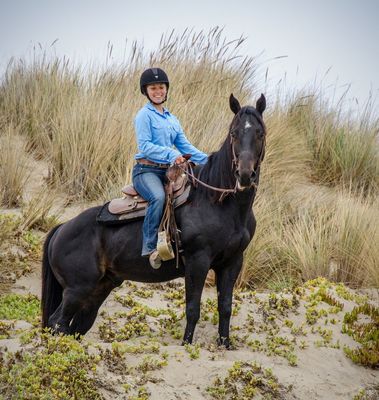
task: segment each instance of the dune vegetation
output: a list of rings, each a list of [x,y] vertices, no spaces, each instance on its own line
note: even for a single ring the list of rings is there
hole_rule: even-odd
[[[42,55],[29,62],[22,60],[10,62],[0,84],[0,204],[2,208],[21,208],[26,230],[38,221],[44,228],[55,196],[59,193],[66,205],[81,201],[101,203],[113,197],[118,197],[122,186],[131,180],[130,174],[136,149],[133,124],[133,117],[146,100],[139,92],[139,75],[146,66],[156,65],[165,69],[170,76],[171,84],[168,108],[179,117],[187,135],[195,145],[207,152],[217,150],[227,134],[232,117],[227,101],[231,92],[244,104],[254,104],[264,86],[257,78],[258,63],[254,58],[240,56],[239,50],[244,38],[228,42],[220,29],[216,28],[207,33],[188,31],[163,36],[158,48],[149,54],[139,43],[132,43],[123,64],[111,63],[111,46],[105,66],[80,67],[72,64],[70,60]],[[239,280],[240,286],[279,289],[290,287],[320,276],[355,287],[379,287],[379,183],[378,120],[372,117],[369,104],[358,116],[350,117],[343,109],[343,103],[331,107],[320,90],[310,87],[289,95],[284,99],[266,92],[268,106],[264,116],[267,126],[267,150],[254,209],[258,223],[256,234],[245,254],[245,264]],[[46,164],[46,178],[32,207],[23,190],[33,173],[28,163],[29,159]]]
[[[77,66],[67,59],[50,56],[43,52],[32,60],[11,60],[0,84],[0,399],[173,399],[314,398],[368,400],[378,397],[379,337],[378,289],[379,285],[379,160],[378,143],[379,121],[373,117],[373,104],[369,101],[363,110],[348,112],[342,100],[333,106],[320,87],[311,86],[290,94],[259,80],[259,60],[239,55],[244,38],[228,41],[220,28],[215,28],[208,32],[187,31],[163,36],[157,49],[149,54],[139,43],[131,43],[123,63],[113,64],[111,45],[104,66]],[[150,65],[162,66],[168,72],[171,82],[168,106],[179,118],[190,141],[206,152],[216,151],[224,140],[233,115],[229,108],[228,96],[232,93],[244,104],[253,104],[264,91],[268,105],[264,115],[267,128],[267,147],[254,209],[257,220],[257,231],[245,254],[244,266],[234,293],[231,330],[232,352],[215,345],[219,318],[215,289],[206,287],[203,294],[200,319],[193,345],[180,346],[185,324],[185,288],[182,280],[152,285],[126,281],[109,296],[100,311],[94,326],[84,337],[55,335],[48,330],[41,330],[40,299],[40,264],[43,240],[49,229],[85,208],[120,196],[120,188],[130,181],[136,148],[133,117],[145,101],[138,87],[140,73]]]

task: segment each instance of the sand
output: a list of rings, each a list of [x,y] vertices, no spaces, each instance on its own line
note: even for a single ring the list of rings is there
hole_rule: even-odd
[[[160,328],[160,320],[166,316],[146,317],[151,334],[118,341],[123,345],[156,343],[160,354],[149,354],[152,358],[161,359],[162,354],[166,352],[167,365],[143,374],[135,369],[149,353],[122,355],[126,370],[112,362],[111,367],[101,360],[97,370],[99,389],[105,399],[127,399],[143,385],[151,399],[212,399],[206,388],[213,386],[216,378],[223,379],[236,361],[255,362],[265,368],[271,368],[281,387],[280,396],[271,398],[296,399],[353,399],[362,389],[366,389],[366,399],[379,398],[379,370],[367,368],[353,363],[344,353],[343,346],[357,347],[357,343],[349,336],[341,332],[343,316],[357,305],[356,299],[346,300],[337,295],[333,287],[328,289],[332,296],[343,304],[343,310],[320,318],[313,326],[306,323],[306,307],[309,303],[309,296],[318,289],[310,286],[298,298],[300,302],[297,306],[291,305],[285,309],[268,308],[270,292],[238,292],[233,306],[238,310],[232,318],[233,350],[216,347],[217,327],[211,320],[215,309],[208,305],[208,321],[204,309],[195,333],[194,344],[199,345],[198,358],[192,359],[188,350],[181,345],[181,341]],[[183,293],[183,281],[179,279],[173,283],[158,285],[125,283],[109,296],[101,308],[96,323],[83,339],[96,352],[111,348],[111,342],[101,337],[101,327],[109,317],[119,312],[129,312],[132,308],[119,302],[128,295],[139,303],[155,309],[170,309],[180,318],[185,306],[167,298],[167,293]],[[41,283],[37,266],[32,273],[19,279],[11,290],[16,293],[31,293],[39,296]],[[289,339],[290,346],[279,346],[283,354],[274,355],[266,348],[257,349],[248,342],[257,339],[266,344],[273,326],[278,327],[275,336]],[[0,346],[14,352],[22,347],[16,336],[0,341]],[[213,302],[216,298],[215,287],[205,287],[201,303]],[[332,332],[329,342],[323,344],[322,329],[327,329]],[[122,317],[115,317],[113,328],[116,333],[122,325]],[[277,293],[276,299],[292,299],[292,293]],[[370,291],[369,300],[377,305],[377,291]],[[178,321],[178,331],[184,332],[185,318]],[[318,309],[330,310],[330,305],[320,301]],[[292,327],[303,327],[294,334],[288,321],[292,321]],[[274,317],[274,321],[267,322],[267,312]],[[27,330],[31,327],[27,323],[17,322]],[[124,383],[130,384],[129,392],[125,394]],[[289,353],[293,353],[295,360],[291,365]],[[349,290],[352,295],[357,293]]]
[[[142,386],[151,400],[192,399],[212,399],[207,388],[216,386],[215,381],[218,377],[222,382],[235,362],[257,363],[263,369],[270,368],[277,378],[279,390],[273,398],[310,400],[314,399],[337,400],[352,399],[365,389],[365,397],[355,397],[362,399],[379,399],[379,371],[356,364],[344,354],[344,345],[354,348],[360,345],[342,331],[344,315],[356,306],[362,293],[348,290],[352,298],[346,300],[336,293],[335,286],[328,289],[331,296],[343,305],[343,310],[320,317],[313,325],[307,323],[306,312],[311,300],[310,296],[319,289],[310,286],[297,295],[299,304],[291,304],[282,299],[293,299],[293,293],[245,292],[238,292],[234,304],[235,312],[231,320],[233,348],[228,350],[216,346],[217,332],[213,303],[217,297],[215,287],[205,287],[202,298],[203,312],[195,333],[194,345],[188,348],[182,347],[180,337],[185,330],[184,303],[168,297],[168,293],[175,293],[180,300],[183,289],[183,280],[179,279],[171,283],[160,285],[129,284],[125,283],[108,297],[101,308],[95,324],[82,340],[83,344],[89,344],[89,350],[100,355],[112,348],[112,340],[106,340],[103,334],[105,323],[112,318],[113,334],[121,331],[123,319],[115,313],[130,313],[131,305],[122,305],[119,301],[129,295],[139,304],[155,309],[170,310],[178,319],[175,329],[175,337],[162,327],[165,314],[145,317],[148,334],[134,335],[128,340],[119,340],[121,346],[155,344],[158,353],[152,353],[147,350],[141,354],[124,353],[120,360],[111,357],[110,361],[103,358],[99,363],[94,377],[99,391],[105,399],[132,399]],[[30,293],[40,297],[41,284],[39,264],[34,264],[29,274],[18,279],[11,287],[12,292],[20,294]],[[15,351],[22,349],[33,352],[29,345],[20,344],[20,334],[31,329],[31,324],[25,321],[16,321],[10,338],[0,340],[0,351]],[[29,180],[26,190],[30,197],[38,193],[46,176],[46,167],[40,163],[34,167],[33,179]],[[142,373],[138,369],[146,356],[161,361],[165,359],[167,364]],[[72,217],[87,205],[76,205],[62,209],[62,220]],[[368,292],[368,301],[379,306],[378,290]],[[330,304],[321,301],[316,308],[330,310]],[[258,390],[255,398],[263,398],[262,390]],[[275,301],[284,304],[288,307],[275,307]],[[243,389],[240,383],[236,388]],[[125,384],[129,385],[126,392]]]

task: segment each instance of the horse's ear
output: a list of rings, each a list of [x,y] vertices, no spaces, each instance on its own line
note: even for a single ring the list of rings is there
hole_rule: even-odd
[[[230,107],[232,111],[236,114],[240,111],[241,107],[239,102],[231,93],[229,100]]]
[[[256,110],[262,115],[264,111],[266,108],[266,100],[264,95],[262,93],[260,97],[257,101],[256,106]]]

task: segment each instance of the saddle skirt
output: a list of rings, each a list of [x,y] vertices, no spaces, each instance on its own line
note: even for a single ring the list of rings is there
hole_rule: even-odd
[[[123,223],[145,217],[148,201],[137,193],[133,185],[129,184],[122,189],[123,197],[114,199],[104,205],[97,216],[97,222],[111,225],[114,224]],[[186,173],[176,174],[173,181],[170,179],[170,175],[168,174],[169,181],[165,186],[165,191],[172,194],[173,206],[175,208],[183,204],[187,201],[191,187],[188,181]]]

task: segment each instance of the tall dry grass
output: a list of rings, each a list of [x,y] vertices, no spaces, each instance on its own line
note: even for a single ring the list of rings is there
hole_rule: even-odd
[[[246,251],[246,263],[241,280],[253,286],[284,287],[301,283],[306,280],[322,276],[334,281],[343,282],[352,286],[372,286],[379,287],[379,273],[378,269],[379,249],[377,245],[379,238],[379,209],[377,199],[368,198],[363,195],[358,197],[353,191],[335,191],[323,187],[298,185],[290,187],[284,193],[279,186],[277,192],[266,197],[260,197],[255,209],[258,218],[257,231],[253,241]]]
[[[217,150],[227,134],[232,115],[228,105],[228,97],[232,91],[244,104],[253,104],[260,94],[257,90],[257,61],[252,57],[242,57],[238,52],[245,39],[227,41],[221,29],[215,28],[208,32],[187,30],[180,34],[173,32],[163,36],[157,49],[149,54],[137,43],[132,43],[124,63],[113,65],[108,57],[105,67],[90,66],[85,70],[72,64],[66,59],[49,58],[43,54],[31,63],[21,62],[10,64],[0,86],[0,133],[13,157],[6,161],[2,154],[1,167],[7,163],[6,171],[22,171],[22,156],[25,152],[48,163],[50,190],[63,189],[72,200],[102,200],[117,196],[124,183],[129,181],[136,148],[133,117],[146,100],[140,93],[138,84],[141,71],[148,66],[160,66],[168,72],[171,82],[167,106],[180,120],[189,139],[198,147],[208,152]],[[378,121],[372,118],[369,107],[356,119],[343,115],[341,104],[331,107],[321,93],[313,90],[296,93],[284,102],[269,98],[265,118],[268,128],[266,157],[262,165],[262,175],[254,209],[258,223],[254,240],[246,251],[245,264],[240,279],[241,284],[279,288],[321,275],[353,285],[379,285],[378,225]],[[3,134],[15,126],[28,145],[16,157],[12,139]],[[25,213],[29,225],[50,209],[50,200],[48,196],[42,201],[44,205],[36,214],[32,203]],[[12,174],[1,174],[0,183],[3,193]],[[7,206],[15,203],[1,200]],[[20,201],[20,193],[15,197]]]
[[[362,191],[375,194],[379,192],[379,154],[378,150],[379,128],[379,119],[371,118],[373,104],[369,101],[359,116],[354,119],[349,118],[348,114],[342,112],[341,107],[330,109],[327,101],[314,94],[307,96],[298,96],[289,107],[289,117],[291,124],[304,134],[307,139],[309,147],[312,153],[311,168],[311,175],[314,180],[326,185],[352,189],[358,193]]]
[[[72,102],[79,92],[79,88],[84,82],[79,69],[71,67],[69,61],[64,59],[48,60],[45,54],[39,58],[35,58],[31,64],[27,64],[22,60],[18,61],[12,60],[9,64],[2,81],[0,89],[0,109],[3,124],[0,125],[12,123],[20,127],[20,132],[27,138],[29,150],[33,151],[35,156],[42,157],[49,153],[49,146],[52,139],[52,128],[57,116],[62,110],[63,106]]]
[[[22,197],[24,186],[29,176],[30,172],[26,155],[26,145],[24,139],[20,136],[19,129],[11,124],[4,128],[4,131],[0,133],[0,205],[8,208],[20,206],[22,203]]]
[[[228,42],[222,37],[222,30],[214,29],[207,34],[203,32],[197,33],[189,30],[180,35],[172,34],[162,38],[159,48],[145,57],[141,47],[134,43],[126,63],[106,70],[89,68],[85,73],[65,60],[49,59],[44,55],[30,66],[22,62],[9,65],[0,93],[0,110],[6,121],[13,121],[22,127],[22,131],[28,139],[29,146],[36,156],[47,158],[50,163],[50,176],[52,184],[64,188],[71,196],[89,200],[112,194],[129,179],[136,147],[133,120],[136,113],[146,100],[139,92],[139,76],[146,65],[159,65],[167,70],[172,82],[168,104],[171,111],[179,116],[186,132],[192,142],[206,151],[217,149],[231,119],[227,100],[230,93],[238,91],[241,100],[246,101],[254,72],[253,58],[244,58],[237,64],[232,62],[240,57],[235,53],[244,39]]]
[[[49,190],[45,187],[41,187],[39,191],[32,196],[28,201],[24,203],[21,209],[21,221],[18,227],[18,231],[20,232],[33,229],[38,229],[46,232],[54,226],[58,224],[58,220],[61,210],[56,208],[56,192]]]

